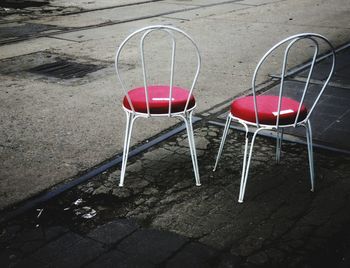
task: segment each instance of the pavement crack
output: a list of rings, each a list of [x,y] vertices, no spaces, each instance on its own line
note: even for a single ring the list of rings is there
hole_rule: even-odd
[[[56,39],[61,40],[68,41],[76,43],[81,43],[84,41],[78,41],[70,39],[58,37],[56,36],[48,36],[48,38]]]

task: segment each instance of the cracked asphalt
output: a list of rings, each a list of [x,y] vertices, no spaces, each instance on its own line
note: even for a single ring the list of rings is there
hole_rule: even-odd
[[[217,172],[212,171],[215,155],[218,149],[222,129],[203,120],[196,124],[195,133],[202,184],[201,188],[195,186],[186,135],[181,133],[130,160],[123,188],[118,188],[119,168],[114,168],[71,190],[44,205],[40,218],[36,209],[3,225],[0,242],[3,248],[2,261],[6,260],[10,267],[22,267],[34,262],[38,267],[49,265],[59,267],[64,264],[70,267],[81,266],[93,267],[102,266],[113,267],[113,263],[125,263],[126,267],[179,267],[180,263],[188,267],[192,265],[203,267],[345,267],[349,262],[348,248],[342,245],[347,241],[344,236],[349,233],[343,229],[350,223],[348,208],[350,204],[349,156],[315,149],[315,162],[317,178],[316,192],[310,192],[306,145],[285,142],[282,148],[283,156],[280,165],[274,164],[275,140],[258,136],[247,186],[245,202],[241,204],[237,203],[239,188],[241,163],[244,134],[231,129]],[[69,243],[72,253],[59,244]],[[89,257],[81,259],[80,254],[86,257],[86,248],[90,249]]]

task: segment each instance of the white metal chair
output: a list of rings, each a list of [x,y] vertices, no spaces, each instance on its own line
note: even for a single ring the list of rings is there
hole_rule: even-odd
[[[311,191],[314,191],[314,172],[313,153],[312,132],[310,120],[310,116],[319,100],[331,77],[335,66],[335,53],[333,47],[329,41],[321,35],[312,33],[303,33],[288,37],[275,45],[261,58],[254,72],[252,83],[252,96],[248,96],[236,99],[232,102],[225,126],[214,169],[215,171],[223,149],[230,125],[232,120],[243,125],[246,132],[244,153],[239,196],[238,202],[242,203],[244,196],[251,160],[254,142],[257,135],[260,131],[267,130],[272,130],[276,131],[276,162],[280,163],[281,147],[283,136],[283,129],[291,127],[305,127],[306,133],[311,183]],[[302,40],[311,44],[313,55],[312,60],[309,66],[309,72],[299,101],[284,96],[284,87],[285,79],[288,74],[286,69],[289,53],[292,47]],[[256,95],[257,81],[256,83],[258,73],[262,65],[273,52],[281,46],[285,46],[281,71],[279,92],[279,96],[263,95]],[[329,73],[320,90],[310,107],[306,107],[305,102],[305,97],[308,90],[314,67],[319,55],[321,42],[327,46],[330,50],[329,57],[331,57],[331,61]],[[255,127],[250,146],[248,136],[249,127]]]
[[[196,101],[192,93],[199,74],[201,62],[199,51],[197,46],[191,37],[183,31],[171,26],[156,25],[145,27],[138,30],[129,35],[121,44],[118,49],[115,58],[115,64],[117,76],[124,91],[123,108],[126,114],[126,125],[124,147],[119,187],[123,186],[133,124],[137,118],[164,117],[179,117],[184,120],[188,136],[190,150],[194,172],[196,185],[200,186],[200,180],[192,123],[192,114],[196,106]],[[144,53],[144,46],[145,40],[151,33],[161,31],[171,40],[171,55],[170,76],[169,85],[149,84]],[[119,64],[121,53],[125,45],[130,39],[140,37],[140,45],[143,85],[132,89],[127,89],[123,79],[121,78]],[[178,38],[187,40],[193,48],[195,55],[196,66],[194,66],[194,77],[190,89],[184,88],[174,85],[174,76],[175,62],[176,42]],[[185,52],[190,54],[190,51]]]

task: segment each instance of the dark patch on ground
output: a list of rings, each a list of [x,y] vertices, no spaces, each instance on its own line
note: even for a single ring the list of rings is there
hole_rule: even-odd
[[[14,23],[13,25],[5,27],[3,26],[0,27],[0,40],[15,38],[20,38],[20,37],[24,38],[32,35],[33,34],[41,33],[50,30],[58,30],[62,28],[60,27],[59,27],[51,25],[40,24],[28,23]]]
[[[258,137],[255,145],[250,175],[248,181],[245,203],[237,203],[239,188],[242,151],[244,135],[236,131],[230,132],[218,169],[214,174],[212,169],[223,129],[202,123],[195,131],[202,186],[196,188],[186,134],[180,134],[129,161],[124,188],[118,187],[119,167],[114,168],[38,207],[43,210],[39,217],[40,210],[32,210],[25,215],[4,225],[2,229],[2,238],[7,237],[13,228],[27,231],[17,231],[16,239],[7,239],[2,245],[16,262],[38,257],[40,252],[47,252],[59,242],[41,240],[40,248],[28,254],[14,243],[30,231],[41,230],[46,233],[56,226],[65,231],[58,234],[60,244],[73,239],[75,254],[79,251],[74,245],[91,245],[96,258],[90,265],[96,266],[123,259],[128,260],[135,237],[142,237],[143,246],[135,249],[143,251],[138,255],[137,262],[147,261],[152,266],[165,267],[180,263],[193,253],[199,261],[198,256],[208,256],[200,266],[205,267],[324,267],[330,263],[340,267],[349,255],[349,236],[344,235],[344,228],[350,223],[350,216],[347,212],[350,204],[349,158],[342,155],[315,150],[316,180],[316,193],[309,192],[310,187],[306,146],[287,143],[282,144],[283,155],[281,165],[274,164],[275,140]],[[100,230],[107,230],[106,224],[114,226],[111,230],[124,237],[107,247],[107,252],[101,249],[100,244],[91,242],[90,238],[97,240],[113,238]],[[169,237],[172,246],[150,261],[147,254],[147,243],[155,243],[162,247]],[[122,224],[119,229],[115,227],[121,219],[137,222],[138,230]],[[164,236],[157,231],[146,230],[165,230]],[[125,244],[129,250],[123,251]],[[196,261],[194,257],[187,262]],[[177,234],[170,236],[169,231]]]
[[[50,4],[49,3],[49,1],[45,1],[43,0],[39,1],[21,0],[2,0],[0,3],[0,7],[8,8],[12,8],[19,9],[30,7],[39,7]]]
[[[28,72],[44,75],[57,78],[64,79],[81,78],[85,76],[89,73],[91,73],[103,68],[103,66],[93,64],[89,64],[79,63],[71,61],[65,60],[60,60],[58,61],[37,66],[28,70]]]
[[[99,76],[109,72],[114,72],[114,69],[111,64],[88,58],[76,58],[69,55],[52,53],[45,51],[43,52],[39,52],[18,56],[0,61],[0,73],[16,77],[18,76],[22,77],[39,79],[48,82],[57,82],[59,81],[66,84],[82,84],[90,81],[90,79],[94,79],[95,75]],[[130,69],[134,68],[134,66],[125,65],[123,68]],[[101,71],[109,66],[111,67],[107,72]]]

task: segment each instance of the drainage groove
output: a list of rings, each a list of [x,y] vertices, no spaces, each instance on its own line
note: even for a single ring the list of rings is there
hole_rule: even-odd
[[[89,73],[91,73],[103,68],[104,67],[92,64],[79,63],[63,60],[58,61],[37,66],[28,70],[28,72],[49,76],[64,79],[80,78],[83,77]]]

